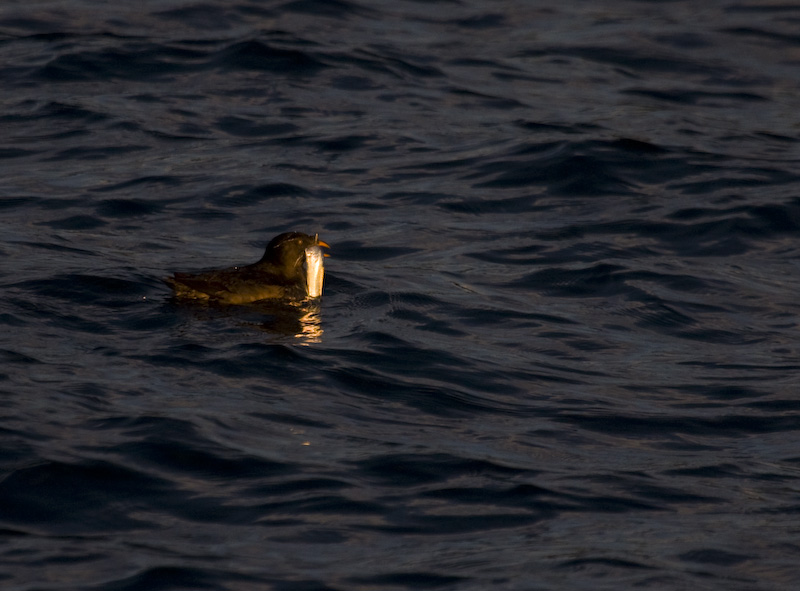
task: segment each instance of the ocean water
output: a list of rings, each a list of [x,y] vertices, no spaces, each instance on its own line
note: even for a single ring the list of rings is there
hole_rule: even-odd
[[[173,0],[128,2],[12,0],[0,4],[0,537],[0,588],[10,591],[298,590],[794,590],[800,583],[800,364],[798,233],[800,229],[800,6],[759,0],[550,2],[528,1]],[[332,245],[321,306],[312,308],[186,306],[173,301],[161,278],[169,273],[253,263],[272,236],[291,229],[316,234]]]

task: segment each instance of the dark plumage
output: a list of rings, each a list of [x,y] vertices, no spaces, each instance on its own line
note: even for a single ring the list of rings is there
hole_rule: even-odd
[[[289,232],[277,236],[270,241],[262,258],[257,262],[246,266],[205,272],[196,274],[178,273],[163,279],[174,291],[177,298],[229,304],[243,304],[261,300],[279,300],[296,301],[306,299],[309,295],[308,276],[306,266],[307,259],[314,265],[319,264],[320,286],[321,291],[322,259],[313,247],[330,247],[326,243],[313,236],[297,232]]]

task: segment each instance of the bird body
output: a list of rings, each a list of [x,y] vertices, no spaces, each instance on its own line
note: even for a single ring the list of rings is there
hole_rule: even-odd
[[[313,236],[297,232],[288,232],[275,237],[267,246],[263,257],[257,262],[246,266],[196,273],[175,273],[163,280],[174,290],[175,298],[224,304],[245,304],[261,300],[284,301],[300,301],[310,297],[315,298],[321,295],[324,271],[322,262],[323,258],[321,247],[330,247],[326,243]]]

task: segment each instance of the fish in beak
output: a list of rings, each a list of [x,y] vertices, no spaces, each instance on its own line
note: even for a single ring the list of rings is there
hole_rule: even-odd
[[[307,293],[309,298],[319,298],[322,294],[324,275],[324,257],[329,256],[322,251],[322,248],[331,248],[328,244],[323,241],[319,240],[318,235],[315,235],[315,244],[305,249],[305,259],[307,286]]]

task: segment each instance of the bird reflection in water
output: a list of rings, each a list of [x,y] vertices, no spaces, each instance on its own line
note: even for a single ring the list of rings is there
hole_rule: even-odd
[[[307,311],[300,319],[302,330],[294,335],[298,338],[303,340],[303,344],[316,343],[321,342],[324,331],[322,327],[320,310],[318,304],[315,309]]]
[[[263,310],[269,314],[266,320],[259,322],[250,322],[246,324],[268,333],[283,336],[293,336],[302,344],[309,344],[321,342],[324,331],[322,326],[320,306],[318,302],[313,302],[298,306],[287,306],[277,310],[275,306],[270,306],[271,310]],[[260,307],[254,304],[253,308]]]
[[[270,302],[255,302],[245,306],[216,306],[201,302],[188,302],[180,299],[172,298],[164,303],[168,309],[183,316],[190,315],[193,321],[213,322],[218,321],[227,321],[239,326],[260,331],[282,338],[291,338],[301,344],[320,343],[324,332],[322,325],[320,300],[307,301],[293,304]]]

